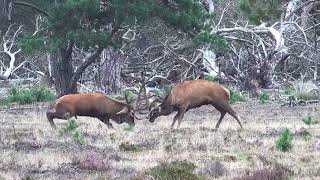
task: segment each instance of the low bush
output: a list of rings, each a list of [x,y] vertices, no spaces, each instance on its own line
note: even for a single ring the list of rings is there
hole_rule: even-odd
[[[263,93],[259,94],[259,98],[260,102],[264,104],[268,101],[269,101],[270,97],[270,96],[271,95],[266,92],[261,92]]]
[[[226,170],[223,164],[219,161],[211,161],[207,164],[206,164],[204,168],[200,170],[200,173],[206,175],[208,175],[212,177],[217,178],[224,175],[226,171]]]
[[[130,131],[130,132],[134,130],[134,126],[127,126],[122,129],[125,131]]]
[[[309,125],[309,126],[313,124],[317,124],[320,122],[318,120],[314,120],[311,116],[306,116],[308,117],[304,117],[302,121],[307,125]]]
[[[80,169],[89,170],[100,170],[100,171],[104,170],[108,170],[111,168],[111,164],[108,158],[103,158],[103,157],[96,153],[88,153],[83,156],[79,157],[76,162],[74,162]]]
[[[216,82],[215,81],[215,77],[212,76],[208,74],[205,74],[203,79],[210,81]]]
[[[72,135],[75,140],[81,144],[85,144],[85,142],[82,136],[81,135],[79,130],[77,129],[79,126],[74,119],[69,119],[64,125],[63,129],[63,133],[69,134]]]
[[[42,102],[53,101],[55,98],[54,93],[49,89],[45,87],[41,86],[37,86],[31,87],[32,86],[20,89],[15,88],[15,87],[9,90],[9,95],[1,100],[1,104],[7,104],[11,103],[16,102],[20,104],[29,104],[35,102]]]
[[[234,178],[237,180],[287,180],[289,178],[288,173],[280,169],[260,169],[262,170],[257,170],[252,173],[252,175],[247,175],[243,177],[239,178]]]
[[[276,141],[276,148],[281,151],[285,152],[290,150],[292,147],[292,135],[289,129],[287,128],[285,128],[281,133],[279,136],[279,137]]]
[[[193,173],[193,171],[196,167],[194,164],[185,160],[183,161],[174,161],[170,163],[168,163],[162,164],[151,169],[146,172],[146,174],[151,176],[155,179],[175,180],[177,179],[190,180],[200,180],[205,179],[201,176]]]
[[[240,102],[244,102],[245,100],[244,98],[239,91],[234,90],[230,90],[230,97],[229,102],[231,103]]]
[[[140,146],[127,142],[123,142],[125,143],[121,143],[119,147],[121,149],[119,150],[125,151],[138,152],[142,151],[142,148]]]
[[[319,90],[317,86],[313,83],[311,81],[307,81],[305,82],[300,80],[295,82],[294,81],[293,88],[293,92],[290,92],[299,100],[304,100],[306,101],[311,100],[315,100],[319,99]]]

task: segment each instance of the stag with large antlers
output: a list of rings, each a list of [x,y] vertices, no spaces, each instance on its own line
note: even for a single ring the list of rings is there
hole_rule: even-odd
[[[164,115],[168,115],[175,111],[178,111],[177,115],[174,118],[171,126],[171,130],[174,126],[176,121],[178,120],[178,128],[179,128],[184,115],[188,110],[194,108],[199,107],[203,105],[211,105],[215,107],[219,112],[220,110],[221,115],[216,125],[215,129],[217,130],[220,124],[226,113],[227,113],[234,117],[237,121],[241,128],[243,128],[239,117],[236,113],[230,106],[228,102],[230,95],[230,91],[223,87],[223,86],[213,82],[205,80],[189,80],[181,83],[175,86],[169,93],[166,97],[163,102],[154,103],[158,105],[151,110],[150,109],[149,117],[149,121],[153,123],[157,117]]]

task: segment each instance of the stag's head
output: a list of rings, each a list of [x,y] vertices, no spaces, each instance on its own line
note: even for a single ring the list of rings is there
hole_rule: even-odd
[[[161,116],[161,105],[152,109],[151,110],[149,113],[149,122],[153,123],[157,117]]]
[[[125,122],[129,124],[130,126],[134,126],[135,124],[135,119],[139,119],[135,116],[135,113],[132,107],[128,105],[129,106],[125,106],[122,110],[115,114],[115,117],[113,117],[115,121],[119,124],[121,124]]]
[[[134,126],[135,124],[135,119],[140,120],[142,120],[136,116],[135,113],[136,112],[134,108],[131,105],[131,104],[134,100],[135,99],[131,99],[129,102],[128,93],[125,92],[124,97],[124,98],[126,102],[124,103],[125,105],[123,109],[117,113],[116,114],[117,117],[114,117],[117,119],[117,123],[121,124],[122,123],[126,122],[127,123],[131,126]]]
[[[162,99],[158,97],[154,98],[150,98],[149,101],[149,122],[154,122],[156,118],[162,115],[163,115],[163,111],[165,107]]]

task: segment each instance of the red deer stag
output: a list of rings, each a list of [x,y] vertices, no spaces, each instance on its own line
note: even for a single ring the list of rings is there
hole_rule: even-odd
[[[104,123],[110,128],[112,128],[112,124],[109,121],[110,118],[119,124],[126,122],[130,125],[134,126],[134,120],[136,117],[133,110],[131,106],[125,103],[117,101],[102,94],[98,93],[80,93],[78,94],[71,94],[63,96],[56,100],[55,104],[50,106],[46,114],[48,120],[53,128],[57,128],[53,121],[54,118],[61,119],[66,119],[70,118],[74,116],[86,116],[93,117],[97,118]]]
[[[220,111],[221,115],[216,125],[215,130],[217,130],[220,124],[226,113],[227,113],[234,117],[237,121],[241,128],[243,128],[239,117],[236,113],[230,106],[228,102],[230,95],[230,91],[223,87],[223,86],[213,82],[205,80],[188,80],[176,85],[169,93],[166,97],[163,102],[155,102],[156,107],[152,108],[149,113],[149,121],[153,123],[157,117],[164,115],[168,115],[175,111],[179,111],[175,116],[171,125],[171,129],[173,128],[176,121],[178,120],[178,128],[179,128],[184,115],[188,110],[194,108],[210,104]]]

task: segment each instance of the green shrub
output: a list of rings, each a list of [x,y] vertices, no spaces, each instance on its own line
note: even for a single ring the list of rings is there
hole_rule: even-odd
[[[292,147],[292,135],[289,129],[287,128],[285,128],[281,133],[279,137],[276,141],[276,148],[281,151],[285,152],[291,149]]]
[[[240,151],[238,155],[238,159],[245,161],[249,160],[250,158],[250,153],[249,153],[245,151]]]
[[[266,92],[262,92],[259,96],[259,98],[260,102],[264,104],[268,101],[269,101],[270,97],[270,95]]]
[[[140,146],[133,144],[132,144],[128,142],[123,142],[125,143],[121,143],[119,147],[121,149],[119,150],[125,151],[138,152],[142,151],[142,148]]]
[[[156,179],[174,180],[178,179],[189,180],[200,180],[204,179],[202,176],[194,174],[193,171],[194,170],[196,166],[192,163],[185,160],[183,161],[174,161],[170,163],[166,164],[162,164],[153,168],[146,172],[146,174],[151,176],[155,178]]]
[[[239,91],[231,90],[230,91],[230,97],[229,102],[231,103],[240,102],[244,102],[245,100]]]
[[[314,124],[318,124],[320,122],[317,120],[313,120],[311,116],[306,116],[308,117],[303,118],[303,120],[302,120],[305,124],[310,126],[310,125]]]
[[[203,79],[215,82],[215,77],[212,76],[208,74],[205,74]]]
[[[70,119],[64,124],[63,131],[66,132],[71,132],[77,129],[79,126],[75,120],[74,119]]]
[[[72,134],[73,136],[79,143],[83,145],[84,144],[85,144],[84,138],[83,138],[78,130],[75,130]]]
[[[131,90],[127,89],[126,90],[125,89],[123,93],[125,98],[126,95],[128,101],[131,102],[133,102],[135,99],[136,98],[135,95]]]
[[[305,124],[310,126],[312,121],[312,120],[311,116],[306,116],[308,117],[303,118],[303,121]]]
[[[75,140],[81,144],[85,144],[85,142],[78,129],[77,129],[79,126],[74,119],[70,119],[64,124],[63,131],[63,132],[68,134],[72,135]]]
[[[134,126],[126,126],[125,128],[124,126],[124,131],[133,131],[134,130]]]
[[[52,91],[49,89],[45,87],[41,86],[37,86],[31,87],[31,86],[19,90],[16,88],[15,87],[10,89],[9,91],[9,95],[3,99],[1,100],[2,104],[6,103],[7,104],[11,103],[16,102],[20,104],[29,104],[35,102],[43,102],[52,101],[56,98],[55,97]]]
[[[5,105],[6,106],[10,104],[10,102],[8,98],[1,98],[0,101],[0,105]]]

